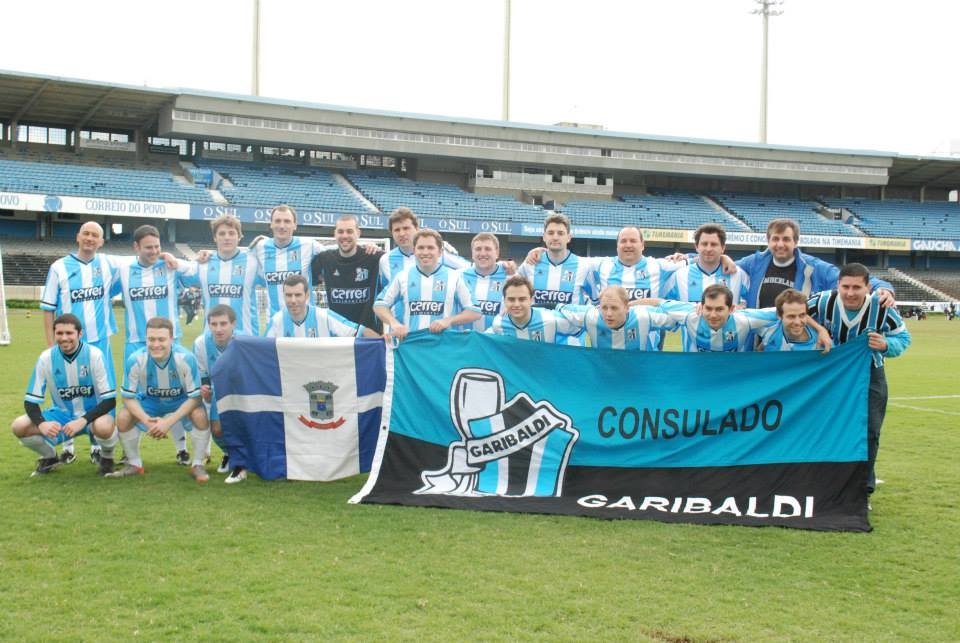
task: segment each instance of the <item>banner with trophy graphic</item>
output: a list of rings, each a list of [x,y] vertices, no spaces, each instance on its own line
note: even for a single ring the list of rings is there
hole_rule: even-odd
[[[823,530],[868,531],[866,486],[866,430],[870,356],[865,338],[834,348],[827,356],[815,351],[771,353],[672,353],[611,351],[545,344],[477,333],[421,333],[413,333],[396,349],[388,352],[383,422],[390,430],[381,434],[369,480],[351,502],[365,502],[718,524],[774,525]]]
[[[385,382],[385,345],[380,339],[327,338],[268,338],[236,336],[215,364],[212,375],[224,440],[233,466],[244,465],[263,479],[332,480],[369,471],[381,423],[381,403]]]

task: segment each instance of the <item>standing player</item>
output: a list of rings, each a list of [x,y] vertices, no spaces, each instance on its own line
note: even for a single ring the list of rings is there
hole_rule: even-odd
[[[46,474],[60,464],[54,446],[79,434],[92,432],[97,435],[102,452],[98,474],[105,475],[113,471],[113,450],[118,438],[111,413],[115,408],[116,388],[111,369],[107,369],[106,358],[99,349],[82,341],[82,324],[77,316],[66,312],[52,321],[53,334],[56,345],[43,351],[39,357],[29,382],[24,400],[25,414],[16,418],[11,425],[12,431],[24,446],[36,452],[40,457],[33,475]],[[49,390],[53,407],[44,410],[40,408]]]
[[[125,365],[125,376],[122,391],[124,406],[117,413],[117,426],[128,464],[125,468],[112,473],[109,477],[122,477],[142,475],[144,470],[140,452],[140,433],[144,432],[155,439],[165,439],[174,423],[189,422],[185,430],[192,431],[194,452],[193,465],[189,472],[197,482],[206,482],[210,479],[203,466],[210,439],[208,417],[200,401],[200,378],[196,359],[190,351],[173,343],[173,323],[166,318],[154,317],[147,321],[147,348],[136,352]]]
[[[255,255],[259,277],[265,285],[269,302],[268,318],[283,309],[284,302],[282,288],[284,280],[290,275],[297,274],[304,276],[311,286],[311,264],[315,257],[325,249],[319,241],[306,239],[294,236],[297,226],[297,214],[293,207],[282,203],[271,210],[270,227],[273,238],[255,240],[251,252]]]
[[[378,337],[378,334],[343,317],[334,311],[320,308],[310,303],[307,279],[297,274],[288,276],[284,281],[283,288],[285,308],[274,315],[270,321],[265,336],[270,337],[355,337],[359,336]]]
[[[315,256],[311,263],[313,282],[318,284],[322,277],[329,308],[349,320],[379,332],[381,325],[373,309],[379,275],[380,260],[385,254],[381,251],[370,252],[362,250],[357,244],[361,234],[356,216],[347,214],[338,218],[335,224],[334,235],[338,248],[326,250]]]
[[[133,239],[134,257],[111,257],[116,265],[120,291],[124,301],[126,322],[125,326],[126,338],[124,354],[124,364],[136,350],[146,347],[146,323],[151,317],[162,317],[169,319],[173,325],[174,340],[178,341],[181,336],[178,309],[179,294],[183,287],[182,280],[176,271],[169,268],[160,260],[161,250],[160,234],[157,228],[151,225],[141,225],[134,232]],[[189,465],[189,454],[186,448],[186,435],[179,423],[172,430],[177,464]]]
[[[590,339],[590,347],[620,350],[659,350],[659,330],[676,330],[677,322],[667,315],[649,306],[629,306],[630,299],[628,291],[620,285],[611,285],[601,290],[599,306],[573,305],[563,305],[557,309],[557,313],[576,327],[576,332],[585,331]]]
[[[552,214],[546,218],[544,225],[543,240],[547,250],[533,266],[526,261],[519,269],[519,274],[531,281],[534,289],[533,305],[552,309],[561,304],[583,304],[595,297],[593,278],[593,262],[579,257],[568,250],[568,245],[572,238],[569,219],[564,214]]]
[[[474,303],[480,311],[482,317],[466,328],[478,331],[483,331],[490,327],[497,315],[501,312],[503,300],[503,285],[508,276],[505,268],[498,263],[500,247],[498,238],[493,233],[481,232],[472,239],[471,248],[473,264],[462,271],[463,277]]]
[[[749,276],[737,266],[731,274],[724,273],[722,262],[725,250],[726,234],[722,226],[714,223],[709,223],[700,226],[694,233],[695,247],[698,256],[694,262],[683,266],[674,273],[668,281],[666,298],[674,301],[697,302],[701,300],[704,289],[713,284],[721,283],[727,286],[733,294],[733,306],[741,307],[746,300],[749,289]]]
[[[879,439],[888,399],[888,390],[884,367],[884,359],[897,357],[907,349],[911,342],[911,337],[901,317],[894,307],[883,307],[881,293],[870,293],[870,273],[866,267],[858,263],[850,263],[840,268],[836,290],[816,294],[808,303],[808,313],[826,326],[837,345],[866,334],[872,354],[868,400],[868,455],[869,471],[867,483],[867,494],[872,494],[876,485],[875,464],[879,446]]]
[[[416,265],[401,272],[379,295],[374,305],[374,311],[384,324],[390,325],[389,335],[402,342],[410,330],[429,329],[431,333],[440,333],[454,325],[470,324],[480,318],[480,314],[473,302],[460,272],[441,264],[443,248],[442,236],[437,232],[429,229],[422,229],[415,234],[413,242]],[[394,313],[395,307],[399,307],[402,312],[399,318]]]
[[[496,318],[486,333],[504,335],[540,343],[561,344],[569,343],[570,337],[578,333],[580,328],[555,311],[533,306],[534,288],[527,279],[518,274],[507,279],[504,284],[504,313]]]
[[[115,381],[113,361],[109,339],[117,330],[116,322],[112,312],[111,297],[118,293],[119,285],[115,269],[106,256],[98,253],[104,242],[102,228],[98,223],[90,221],[82,224],[76,237],[78,248],[77,252],[57,260],[50,266],[41,297],[40,307],[42,311],[47,346],[52,347],[55,341],[53,320],[64,313],[72,313],[80,319],[85,331],[85,343],[96,347],[104,354],[105,366]],[[75,459],[72,440],[64,442],[62,458],[63,463],[72,463]],[[95,439],[91,436],[91,463],[99,462],[100,454]]]
[[[196,358],[201,385],[200,394],[209,419],[212,439],[221,449],[223,453],[221,461],[217,469],[218,473],[231,473],[225,480],[228,485],[246,480],[246,468],[224,439],[218,412],[215,392],[213,388],[211,374],[214,365],[235,335],[236,323],[236,314],[232,308],[220,303],[207,312],[207,329],[194,341],[194,354]]]
[[[204,263],[189,262],[183,271],[185,285],[200,287],[206,311],[220,303],[232,306],[237,316],[237,331],[246,334],[259,335],[259,319],[257,307],[256,286],[263,283],[258,273],[258,265],[255,256],[247,250],[237,247],[243,235],[241,222],[234,216],[222,215],[211,221],[211,228],[218,251]],[[177,262],[167,263],[175,268]]]
[[[808,325],[809,319],[807,312],[807,298],[800,292],[792,288],[788,288],[780,293],[775,299],[775,307],[779,323],[763,331],[761,335],[761,342],[762,350],[768,351],[817,350],[818,336]]]

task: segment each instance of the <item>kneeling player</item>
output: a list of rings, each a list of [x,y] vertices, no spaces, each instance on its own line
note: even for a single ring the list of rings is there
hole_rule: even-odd
[[[117,412],[117,423],[128,466],[114,473],[110,477],[123,477],[143,474],[144,470],[140,452],[140,431],[156,439],[166,438],[174,424],[190,420],[183,427],[192,433],[194,454],[191,475],[199,482],[207,482],[210,478],[202,466],[210,439],[207,414],[200,402],[200,380],[196,358],[190,351],[173,343],[173,326],[169,319],[154,317],[147,322],[146,331],[147,347],[134,353],[125,366],[125,376],[122,392],[124,407]]]
[[[99,475],[105,475],[113,470],[113,450],[118,438],[110,412],[115,408],[116,389],[111,369],[107,367],[105,357],[99,349],[82,341],[82,324],[75,315],[68,313],[58,316],[52,323],[54,341],[56,345],[43,351],[39,357],[28,385],[24,401],[25,414],[16,418],[11,425],[12,431],[22,444],[40,455],[34,475],[47,474],[60,464],[54,446],[81,434],[93,434],[97,438],[101,448]],[[41,406],[49,389],[53,407],[41,411]]]
[[[667,315],[650,306],[638,306],[630,307],[628,291],[618,284],[605,287],[600,295],[599,306],[563,305],[556,310],[559,314],[578,328],[585,330],[589,338],[591,347],[619,350],[659,350],[659,333],[654,331],[677,329],[677,322]]]
[[[504,282],[503,295],[505,312],[496,318],[486,333],[511,336],[540,343],[553,343],[562,344],[571,342],[571,336],[579,332],[579,327],[552,310],[537,307],[533,307],[534,289],[531,283],[524,277],[518,274],[510,277]]]
[[[775,307],[779,323],[762,331],[761,340],[762,350],[771,351],[819,350],[823,345],[814,329],[809,324],[810,320],[807,309],[807,298],[799,291],[792,288],[788,288],[780,293],[775,300]],[[829,352],[830,346],[826,345],[823,352]]]

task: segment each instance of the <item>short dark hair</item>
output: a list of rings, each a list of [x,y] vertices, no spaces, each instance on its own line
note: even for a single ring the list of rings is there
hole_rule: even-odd
[[[299,285],[303,285],[305,292],[309,292],[310,289],[308,280],[301,274],[295,273],[287,276],[282,283],[282,288],[293,287]]]
[[[206,317],[208,321],[214,317],[226,316],[231,323],[235,323],[237,318],[235,310],[230,306],[226,304],[217,304],[210,309],[207,314]]]
[[[505,281],[502,288],[502,292],[505,294],[508,288],[519,286],[525,287],[532,298],[534,294],[534,290],[530,281],[525,277],[518,274],[514,274]]]
[[[707,299],[713,299],[720,295],[724,296],[727,307],[733,306],[733,294],[729,287],[722,283],[715,283],[704,289],[702,294],[701,303],[705,303]]]
[[[697,228],[694,235],[695,244],[698,244],[702,234],[714,234],[718,235],[721,245],[725,246],[726,242],[726,234],[724,229],[721,225],[714,223],[706,223]]]
[[[564,226],[569,233],[571,229],[571,223],[569,218],[565,214],[559,213],[554,213],[546,217],[543,228],[545,232],[548,224],[559,224]]]
[[[870,277],[870,273],[867,267],[860,263],[853,262],[842,266],[839,272],[838,280],[844,277],[859,277],[864,279],[865,283],[869,283]]]
[[[419,222],[415,213],[409,208],[405,206],[400,206],[391,213],[388,218],[388,230],[392,230],[393,225],[404,220],[409,220],[415,228],[419,228]]]
[[[145,224],[137,227],[133,234],[133,239],[134,243],[139,243],[145,237],[150,236],[154,236],[160,239],[160,231],[154,226],[149,224]]]
[[[53,322],[53,327],[63,324],[68,325],[73,325],[78,332],[83,333],[82,321],[75,315],[71,313],[64,313],[57,317]]]
[[[296,211],[292,206],[285,204],[280,204],[271,209],[270,214],[270,219],[272,223],[274,215],[276,212],[289,211],[293,218],[295,223],[297,223],[298,219]]]
[[[807,298],[803,293],[793,288],[788,288],[777,295],[774,302],[776,310],[778,316],[782,316],[784,304],[793,303],[799,303],[806,304]]]

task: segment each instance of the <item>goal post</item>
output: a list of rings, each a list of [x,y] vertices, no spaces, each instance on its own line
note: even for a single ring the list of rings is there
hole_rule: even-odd
[[[5,289],[4,274],[3,267],[2,246],[0,246],[0,346],[11,344],[11,338],[9,328],[7,304],[7,299]]]

